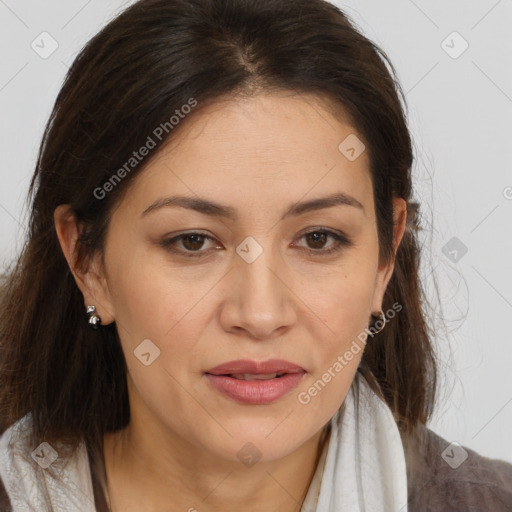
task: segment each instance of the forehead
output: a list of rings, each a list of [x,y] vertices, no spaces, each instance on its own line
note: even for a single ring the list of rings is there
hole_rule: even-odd
[[[200,152],[200,156],[207,157],[201,152],[207,149],[208,155],[225,156],[226,161],[233,160],[243,154],[247,158],[255,153],[263,163],[267,159],[274,163],[284,164],[295,159],[295,154],[305,160],[308,154],[312,156],[319,155],[325,158],[338,152],[340,143],[345,136],[357,133],[348,116],[340,105],[329,103],[327,99],[311,94],[295,94],[284,92],[277,92],[272,94],[262,93],[249,97],[225,98],[196,110],[183,122],[184,128],[171,138],[165,149],[179,154],[182,146]],[[278,154],[282,157],[276,161]]]
[[[362,203],[372,190],[367,151],[363,151],[354,159],[347,149],[345,141],[360,141],[359,152],[363,146],[363,140],[340,108],[332,109],[327,101],[314,95],[296,95],[279,93],[232,99],[228,98],[203,107],[192,113],[135,179],[125,199],[136,204],[139,211],[145,210],[148,200],[154,200],[165,193],[171,194],[178,192],[194,195],[216,197],[224,203],[244,202],[247,206],[258,197],[274,198],[287,203],[304,195],[314,196],[339,191],[358,197]]]

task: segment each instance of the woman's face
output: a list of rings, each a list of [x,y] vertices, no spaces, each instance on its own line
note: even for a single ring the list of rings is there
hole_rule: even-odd
[[[362,355],[361,335],[371,321],[371,312],[378,312],[393,266],[379,267],[377,231],[368,154],[355,144],[355,129],[334,119],[314,96],[260,95],[250,98],[217,103],[189,115],[174,138],[133,182],[112,217],[105,245],[105,271],[100,290],[85,298],[95,305],[104,323],[115,320],[126,359],[132,421],[155,426],[180,443],[228,460],[237,460],[244,450],[257,449],[263,460],[274,460],[289,454],[321,430],[344,401]],[[255,367],[231,365],[215,371],[215,367],[239,360],[252,361]],[[276,366],[258,367],[258,363],[282,359]],[[265,380],[269,375],[280,371],[286,375]],[[403,213],[403,200],[396,201],[396,208]],[[353,359],[339,359],[350,349]],[[241,448],[249,442],[257,448]]]

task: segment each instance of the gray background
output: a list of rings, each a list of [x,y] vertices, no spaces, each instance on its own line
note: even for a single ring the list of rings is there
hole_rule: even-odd
[[[396,68],[409,105],[409,120],[418,157],[414,167],[417,199],[421,201],[425,217],[423,283],[429,295],[434,298],[434,276],[439,284],[441,307],[434,306],[432,322],[438,331],[436,342],[441,364],[442,389],[431,428],[451,442],[457,442],[490,457],[512,461],[512,335],[509,321],[512,316],[512,146],[510,121],[512,116],[512,0],[451,1],[371,0],[336,2],[356,23],[366,35],[386,51]],[[1,131],[0,204],[0,272],[19,251],[27,220],[23,204],[44,126],[65,74],[79,49],[118,12],[133,2],[89,0],[56,0],[41,2],[34,0],[0,0],[1,51],[0,84]],[[50,36],[39,36],[47,31],[59,46],[48,58],[43,58],[30,46],[38,44],[40,52],[51,48]]]

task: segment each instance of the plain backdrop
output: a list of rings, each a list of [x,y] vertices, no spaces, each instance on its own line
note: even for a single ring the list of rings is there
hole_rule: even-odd
[[[487,456],[512,462],[512,329],[512,89],[512,0],[431,0],[368,0],[336,2],[364,32],[388,54],[398,73],[409,107],[409,121],[415,145],[416,160],[413,168],[417,199],[421,202],[424,219],[422,280],[433,303],[431,323],[437,329],[436,348],[440,360],[441,388],[432,429],[451,442],[457,442]],[[20,250],[27,219],[23,204],[45,124],[67,70],[80,48],[119,11],[132,3],[113,0],[0,0],[0,65],[1,151],[0,184],[0,272]],[[436,305],[435,282],[439,289],[440,303]],[[57,45],[49,57],[40,53],[51,50]]]

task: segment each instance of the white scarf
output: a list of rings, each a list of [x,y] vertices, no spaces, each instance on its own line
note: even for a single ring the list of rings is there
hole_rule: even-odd
[[[361,373],[357,372],[342,407],[331,419],[331,431],[329,439],[325,445],[301,512],[407,512],[407,482],[405,456],[399,431],[390,409],[373,391]],[[0,440],[0,475],[10,499],[14,512],[95,512],[93,493],[86,447],[83,442],[73,457],[66,457],[64,447],[55,447],[59,456],[47,469],[43,469],[32,457],[33,447],[29,447],[27,434],[30,418],[28,414],[4,433]],[[53,453],[43,446],[36,457],[41,461]]]
[[[65,446],[43,444],[38,447],[31,446],[29,435],[31,424],[31,417],[29,413],[8,429],[0,438],[0,476],[9,497],[13,512],[96,512],[86,446],[83,442],[71,458]]]
[[[301,512],[407,512],[407,480],[405,454],[398,427],[390,409],[375,393],[361,374],[358,371],[342,406],[331,419],[331,432],[328,444],[325,446],[302,508]]]

